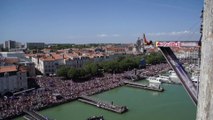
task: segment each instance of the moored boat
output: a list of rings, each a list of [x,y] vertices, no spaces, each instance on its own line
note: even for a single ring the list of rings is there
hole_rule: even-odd
[[[103,116],[93,116],[88,118],[86,119],[88,120],[104,120]]]
[[[177,75],[174,71],[170,71],[170,73],[169,77],[172,82],[176,83],[180,83],[180,80]]]
[[[148,83],[152,83],[161,84],[161,82],[158,78],[157,80],[157,77],[148,77],[148,79],[146,79],[150,82]]]
[[[166,76],[163,76],[161,75],[156,78],[156,79],[160,81],[160,82],[167,83],[171,83],[171,81],[170,77]]]

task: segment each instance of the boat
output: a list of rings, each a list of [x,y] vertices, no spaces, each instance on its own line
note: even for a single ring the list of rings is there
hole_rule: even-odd
[[[161,82],[167,83],[171,83],[171,81],[170,77],[161,75],[156,78],[156,79],[160,81]]]
[[[158,77],[149,77],[147,80],[149,81],[149,85],[148,85],[150,88],[157,89],[162,91],[164,89],[160,87],[161,83],[162,82],[158,79],[156,78]]]
[[[100,104],[99,103],[95,106],[100,107]]]
[[[104,120],[103,116],[93,116],[88,118],[86,119],[88,120]]]
[[[191,79],[194,83],[198,83],[199,77],[198,75],[192,74]]]
[[[161,84],[161,82],[158,78],[157,80],[157,77],[148,77],[148,79],[146,79],[150,82],[148,83],[152,83]]]
[[[174,71],[170,71],[170,73],[169,77],[171,81],[176,83],[180,83],[180,80],[177,75]]]

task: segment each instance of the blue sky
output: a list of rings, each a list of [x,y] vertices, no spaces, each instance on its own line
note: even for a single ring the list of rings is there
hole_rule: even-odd
[[[58,43],[128,43],[132,43],[136,41],[137,37],[142,36],[142,33],[146,33],[148,39],[151,39],[155,41],[162,40],[199,40],[200,16],[201,10],[203,6],[203,0],[0,0],[0,43],[2,43],[6,40],[14,40],[25,43],[26,42],[35,42]]]

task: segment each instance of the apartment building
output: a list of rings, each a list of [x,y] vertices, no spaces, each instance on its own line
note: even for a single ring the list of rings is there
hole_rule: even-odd
[[[26,48],[31,49],[43,49],[45,47],[45,43],[39,42],[31,42],[29,43],[30,42],[26,43]]]
[[[22,66],[18,66],[12,65],[14,66],[0,66],[0,94],[3,94],[7,92],[13,92],[21,90],[26,89],[28,88],[27,81],[27,71],[26,67]]]
[[[51,75],[55,74],[57,70],[61,65],[65,65],[71,67],[79,68],[83,66],[85,63],[90,62],[98,62],[110,60],[112,59],[107,55],[100,53],[86,53],[82,54],[76,53],[51,53],[49,54],[44,54],[28,55],[32,61],[35,65],[35,66],[42,74],[47,75]]]
[[[28,77],[32,77],[35,76],[35,67],[34,63],[29,60],[31,59],[26,58],[25,54],[23,53],[25,52],[0,52],[0,66],[6,66],[17,65],[21,65],[26,67],[27,69],[27,75]]]

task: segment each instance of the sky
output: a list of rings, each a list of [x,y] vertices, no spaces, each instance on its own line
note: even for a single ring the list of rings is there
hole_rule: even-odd
[[[148,40],[159,41],[176,41],[189,40],[198,41],[200,35],[199,31],[200,27],[200,16],[203,5],[203,0],[0,0],[0,43],[2,43],[6,40],[15,40],[22,43],[31,42],[60,43],[74,43],[78,44],[91,43],[135,43],[138,37],[142,37],[142,34],[145,33]]]

